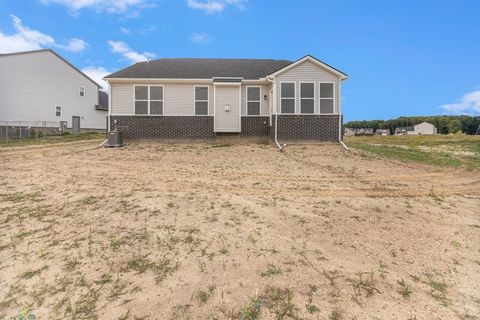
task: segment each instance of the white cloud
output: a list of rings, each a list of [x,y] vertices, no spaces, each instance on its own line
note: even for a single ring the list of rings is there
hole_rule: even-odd
[[[79,52],[84,50],[88,45],[84,40],[76,38],[72,38],[67,45],[56,45],[59,47],[65,50],[73,52]]]
[[[191,39],[194,43],[201,44],[206,44],[211,42],[212,41],[212,37],[208,34],[203,32],[196,32],[192,34]]]
[[[229,5],[231,5],[244,10],[246,4],[248,0],[187,0],[187,5],[191,8],[205,11],[208,14],[213,14],[220,13]]]
[[[108,92],[109,88],[109,87],[106,81],[102,80],[103,78],[104,77],[112,73],[112,72],[108,70],[103,67],[99,67],[89,66],[90,67],[83,68],[81,71],[87,75],[100,85],[102,86],[104,91]]]
[[[131,32],[131,30],[127,28],[123,27],[121,27],[120,31],[124,34],[130,34]]]
[[[37,50],[46,47],[57,47],[68,51],[79,52],[85,49],[88,45],[83,39],[73,38],[65,45],[56,43],[53,37],[36,30],[33,30],[23,25],[21,19],[14,15],[11,15],[13,25],[16,33],[9,35],[0,32],[0,52],[5,53],[33,50]]]
[[[39,0],[45,4],[59,4],[64,6],[68,8],[72,13],[76,13],[84,9],[92,9],[101,12],[116,13],[121,14],[128,13],[134,15],[136,10],[150,6],[152,5],[145,0]]]
[[[439,107],[447,113],[457,115],[461,114],[474,115],[480,115],[480,89],[466,94],[458,101],[454,103],[442,105]]]
[[[151,58],[155,58],[157,56],[153,53],[147,52],[140,53],[133,50],[124,42],[122,41],[115,41],[109,40],[108,43],[110,45],[111,49],[112,52],[119,53],[127,60],[128,60],[133,63],[145,61]]]

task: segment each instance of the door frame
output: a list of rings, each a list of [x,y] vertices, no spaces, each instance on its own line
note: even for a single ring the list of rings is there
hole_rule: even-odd
[[[81,130],[81,117],[79,116],[72,116],[72,133],[77,134],[79,134]],[[75,132],[74,123],[74,119],[78,118],[76,119],[78,119],[78,132]]]
[[[239,129],[238,133],[242,133],[241,132],[242,128],[242,123],[241,119],[242,115],[242,85],[241,83],[233,82],[235,83],[227,82],[218,82],[213,84],[213,105],[214,127],[214,132],[217,133],[217,132],[222,133],[222,131],[217,131],[216,128],[216,87],[233,87],[238,86],[239,94],[239,101],[238,99],[239,107]],[[237,133],[238,132],[231,132],[233,133]]]

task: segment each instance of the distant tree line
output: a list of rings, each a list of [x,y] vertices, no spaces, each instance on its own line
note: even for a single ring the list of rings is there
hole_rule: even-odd
[[[386,120],[375,120],[351,121],[345,124],[345,127],[352,128],[373,128],[374,130],[381,129],[389,129],[393,135],[395,128],[402,127],[412,126],[423,122],[427,122],[437,126],[437,133],[444,134],[462,132],[468,134],[475,134],[477,129],[480,124],[480,117],[474,117],[463,115],[461,116],[427,116],[405,117],[400,117],[396,119]]]

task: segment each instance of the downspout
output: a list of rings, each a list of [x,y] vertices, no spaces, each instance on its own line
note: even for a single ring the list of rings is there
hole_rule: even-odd
[[[345,144],[342,139],[342,118],[340,106],[341,106],[341,90],[340,86],[343,80],[340,80],[338,87],[338,106],[339,126],[339,137],[338,135],[339,142],[345,150],[349,151],[348,147]]]
[[[108,80],[106,80],[109,87],[108,103],[107,118],[107,136],[109,131],[110,133],[110,123],[111,105],[111,95],[110,97],[111,92],[111,88],[110,84]],[[108,139],[107,137],[98,147],[100,148],[100,147],[104,146],[105,143],[107,143]]]
[[[278,115],[276,101],[276,84],[274,83],[274,79],[267,77],[266,79],[273,84],[275,88],[274,87],[273,94],[274,98],[272,102],[272,111],[275,111],[275,118],[274,139],[275,143],[280,151],[281,152],[283,152],[283,149],[281,145],[279,144],[278,139]]]

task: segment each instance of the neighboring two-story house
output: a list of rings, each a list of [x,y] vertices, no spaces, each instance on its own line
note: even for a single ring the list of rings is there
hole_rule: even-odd
[[[339,141],[342,137],[341,94],[341,83],[348,78],[346,74],[311,56],[306,56],[296,61],[257,59],[162,59],[138,63],[105,77],[110,86],[109,129],[122,128],[125,138],[198,139],[211,139],[224,134],[232,134],[247,137],[270,137],[276,140],[298,140]]]
[[[40,123],[47,123],[49,127],[53,126],[58,127],[63,126],[68,130],[75,132],[90,130],[106,130],[107,102],[108,97],[105,92],[100,91],[101,87],[94,81],[51,49],[40,50],[5,54],[0,54],[0,126],[8,125],[15,126],[34,126]]]

